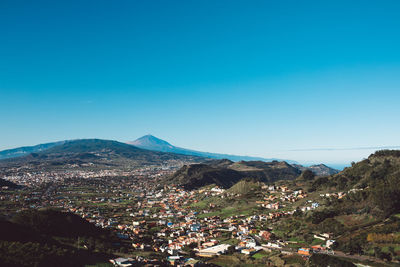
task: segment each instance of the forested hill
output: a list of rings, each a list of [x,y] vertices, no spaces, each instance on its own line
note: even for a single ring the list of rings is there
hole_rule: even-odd
[[[312,190],[327,188],[334,189],[338,191],[349,191],[358,192],[363,201],[371,210],[384,216],[388,216],[392,214],[400,211],[400,150],[382,150],[371,155],[366,159],[354,164],[350,167],[346,168],[341,172],[330,177],[323,177],[315,180],[312,185]]]

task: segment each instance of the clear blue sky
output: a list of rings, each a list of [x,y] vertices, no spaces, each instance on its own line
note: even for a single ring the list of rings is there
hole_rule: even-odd
[[[276,156],[307,162],[345,163],[367,156],[370,150],[337,150],[335,149],[400,145],[400,1],[195,1],[28,1],[2,0],[0,6],[0,149],[59,140],[92,137],[125,141],[150,133],[179,146],[205,151],[260,156]],[[317,148],[329,148],[334,150],[309,150]]]

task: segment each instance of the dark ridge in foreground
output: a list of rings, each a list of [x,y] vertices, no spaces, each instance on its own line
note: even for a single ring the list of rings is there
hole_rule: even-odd
[[[107,251],[108,249],[112,248],[112,242],[119,241],[112,232],[104,229],[99,228],[79,216],[75,214],[53,210],[26,210],[20,212],[10,220],[0,219],[0,266],[85,266],[89,264],[96,264],[99,260],[104,261],[109,257]],[[75,248],[79,237],[82,240],[91,240],[98,248],[96,252],[91,246],[84,250]]]
[[[13,188],[14,189],[21,188],[21,186],[14,183],[1,178],[0,179],[0,188],[3,187]]]

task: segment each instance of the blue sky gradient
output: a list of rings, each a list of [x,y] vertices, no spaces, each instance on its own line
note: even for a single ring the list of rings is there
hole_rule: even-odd
[[[149,133],[182,147],[212,152],[288,158],[305,163],[318,163],[344,164],[365,157],[375,149],[342,150],[346,148],[399,146],[400,118],[400,1],[304,1],[186,1],[0,1],[0,149],[67,139],[84,138],[101,138],[128,141]],[[314,150],[328,147],[332,150]]]

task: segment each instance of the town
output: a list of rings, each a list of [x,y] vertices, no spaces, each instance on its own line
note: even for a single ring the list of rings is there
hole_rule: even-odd
[[[166,166],[156,168],[147,167],[127,172],[116,171],[86,172],[66,172],[62,175],[55,173],[27,173],[23,176],[10,176],[6,178],[12,181],[21,181],[25,187],[18,191],[3,187],[0,194],[2,213],[10,216],[15,212],[26,209],[55,208],[74,213],[101,228],[111,229],[121,241],[115,249],[121,257],[109,260],[116,265],[125,266],[139,262],[152,262],[157,261],[172,265],[195,265],[199,263],[218,263],[218,259],[225,261],[228,255],[241,255],[255,259],[262,263],[269,262],[271,254],[276,254],[275,261],[282,261],[281,257],[289,259],[294,258],[301,263],[313,253],[335,254],[333,248],[335,240],[331,233],[315,233],[312,244],[282,238],[274,228],[281,218],[294,216],[295,212],[307,212],[319,208],[320,203],[309,199],[307,194],[303,189],[292,190],[285,185],[268,185],[260,183],[240,182],[235,188],[225,189],[212,185],[193,190],[186,190],[178,186],[161,184],[163,177],[171,174],[177,166]],[[243,196],[249,183],[251,192],[257,186],[262,193],[250,199]],[[322,200],[327,197],[343,197],[345,192],[317,196]],[[82,242],[81,247],[87,246]]]

